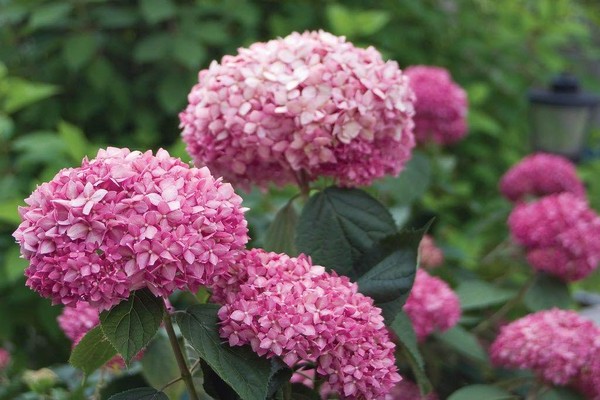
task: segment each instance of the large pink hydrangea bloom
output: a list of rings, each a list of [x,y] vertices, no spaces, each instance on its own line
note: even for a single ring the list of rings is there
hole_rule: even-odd
[[[431,141],[441,145],[446,145],[454,143],[462,139],[467,133],[467,126],[466,119],[468,106],[466,92],[452,80],[450,73],[445,68],[430,66],[419,65],[408,67],[404,72],[409,78],[410,85],[416,95],[415,110],[415,126],[414,130],[416,141],[421,144]]]
[[[126,149],[109,148],[99,151],[97,157],[90,161],[84,159],[81,167],[61,170],[50,182],[40,185],[26,201],[27,205],[19,210],[23,221],[14,234],[23,255],[31,264],[26,271],[27,285],[52,301],[74,307],[80,300],[100,309],[107,309],[128,297],[131,291],[147,287],[157,296],[166,297],[176,289],[198,290],[199,285],[209,284],[215,276],[227,269],[247,243],[247,226],[240,197],[235,194],[231,185],[214,178],[207,168],[195,169],[172,157],[163,149],[154,156],[150,151],[143,153]]]
[[[501,328],[500,333],[489,349],[492,361],[495,365],[511,368],[529,369],[546,382],[557,385],[566,385],[571,383],[579,376],[583,369],[590,365],[594,351],[595,345],[600,335],[600,330],[593,322],[582,317],[573,311],[567,310],[551,309],[528,315]]]
[[[564,192],[570,192],[581,197],[585,197],[585,189],[582,181],[578,178],[575,166],[572,162],[562,156],[542,153],[537,153],[524,158],[518,163],[509,169],[501,179],[500,184],[500,191],[506,198],[514,202],[522,200],[528,196],[542,197],[546,195]]]
[[[535,269],[549,273],[565,281],[573,281],[585,278],[598,267],[600,260],[600,218],[588,205],[585,199],[570,193],[566,192],[547,196],[535,202],[518,204],[513,210],[508,219],[508,224],[514,240],[526,248],[528,261]]]
[[[217,313],[222,322],[220,333],[232,346],[250,344],[254,351],[266,357],[280,356],[290,367],[301,361],[315,362],[317,374],[325,377],[328,387],[345,399],[381,399],[401,379],[397,372],[394,354],[395,345],[389,338],[380,309],[373,305],[373,300],[359,293],[357,285],[349,282],[348,278],[326,273],[323,267],[312,265],[309,258],[303,255],[293,258],[283,254],[269,253],[262,250],[251,250],[240,264],[240,285],[229,292],[220,294],[220,298],[228,301]]]
[[[10,363],[11,359],[10,353],[5,349],[4,348],[0,348],[0,372],[7,368]]]
[[[595,345],[588,359],[589,363],[583,366],[579,374],[576,378],[573,386],[581,392],[586,395],[589,400],[600,400],[600,328],[597,328]]]
[[[404,379],[396,385],[388,395],[386,395],[385,400],[438,400],[438,397],[436,393],[432,392],[426,395],[422,395],[419,388],[415,383],[405,379]]]
[[[189,105],[180,115],[183,138],[196,164],[207,166],[233,183],[247,188],[252,183],[265,187],[270,181],[280,185],[298,180],[309,181],[326,175],[347,186],[365,185],[386,174],[397,175],[410,157],[414,144],[412,115],[414,98],[406,77],[393,61],[384,62],[378,51],[371,47],[364,49],[357,48],[343,38],[320,31],[291,34],[287,37],[239,49],[237,55],[224,57],[220,63],[213,62],[207,70],[199,71],[199,81],[188,96]]]
[[[437,267],[443,264],[444,260],[444,254],[442,250],[436,245],[434,238],[430,235],[426,234],[423,237],[419,245],[419,265],[421,268],[430,269]]]
[[[417,272],[413,287],[403,308],[411,321],[418,340],[423,341],[431,334],[436,331],[444,331],[449,329],[457,324],[461,316],[460,300],[456,294],[447,283],[437,277],[430,276],[426,271],[419,269]]]

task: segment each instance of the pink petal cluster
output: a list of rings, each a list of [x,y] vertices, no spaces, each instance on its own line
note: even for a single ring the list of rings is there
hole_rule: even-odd
[[[596,342],[592,354],[588,359],[589,363],[583,366],[579,374],[576,378],[573,386],[581,392],[586,395],[588,400],[600,400],[600,328],[597,328],[596,333]]]
[[[430,276],[426,271],[419,269],[416,275],[413,287],[403,309],[410,319],[416,334],[418,340],[423,341],[431,334],[437,330],[444,331],[449,329],[457,324],[461,316],[460,300],[456,294],[449,286],[446,282],[437,277]]]
[[[283,254],[268,253],[262,250],[251,250],[240,265],[246,279],[237,289],[224,295],[229,301],[219,310],[219,317],[222,321],[221,336],[228,339],[231,346],[250,344],[254,351],[267,357],[280,356],[290,367],[301,361],[315,362],[317,374],[325,377],[328,387],[345,399],[380,399],[401,379],[397,372],[394,354],[395,345],[389,338],[380,309],[373,305],[373,300],[359,293],[357,285],[349,282],[348,278],[326,273],[323,267],[312,265],[309,258],[303,255],[293,258]]]
[[[495,365],[510,368],[529,369],[546,382],[557,385],[566,385],[570,383],[580,375],[582,371],[590,365],[596,344],[600,335],[600,330],[593,322],[582,317],[573,311],[568,310],[551,309],[528,315],[501,328],[500,333],[489,349],[492,361]]]
[[[422,395],[419,388],[415,383],[405,379],[401,380],[384,399],[386,400],[438,400],[438,397],[436,393],[432,392],[426,395]]]
[[[565,192],[544,197],[534,202],[518,204],[513,210],[508,219],[508,224],[514,240],[526,248],[528,262],[536,269],[553,275],[565,281],[573,281],[583,279],[595,270],[600,262],[600,217],[588,205],[585,199],[571,193]]]
[[[281,185],[301,179],[313,181],[320,176],[332,177],[345,186],[366,185],[386,174],[397,175],[410,157],[414,144],[412,115],[414,98],[406,77],[395,62],[382,60],[380,53],[371,47],[364,49],[356,48],[344,38],[320,31],[291,34],[287,37],[239,49],[237,55],[224,57],[220,64],[214,61],[207,70],[200,71],[198,84],[193,87],[188,97],[189,105],[180,115],[183,138],[196,164],[207,166],[233,183],[247,188],[252,183],[265,187],[270,182]]]
[[[5,349],[4,348],[0,348],[0,372],[7,368],[10,363],[11,359],[10,353]]]
[[[159,150],[155,156],[150,151],[143,153],[126,149],[109,148],[99,151],[95,160],[84,159],[81,167],[61,170],[50,182],[40,185],[26,201],[27,205],[19,210],[23,221],[13,235],[20,245],[23,256],[31,262],[26,272],[28,286],[56,303],[74,306],[82,300],[99,309],[107,309],[128,297],[131,291],[146,287],[156,295],[166,297],[177,289],[197,290],[198,286],[210,283],[215,275],[227,270],[247,242],[247,226],[240,197],[235,194],[231,185],[214,178],[207,168],[195,169],[172,157],[164,150]]]
[[[518,163],[509,169],[501,179],[500,184],[500,192],[508,199],[514,202],[523,200],[528,196],[542,197],[546,195],[564,192],[570,192],[578,196],[585,197],[585,189],[582,181],[578,178],[575,166],[572,162],[562,156],[542,153],[538,153],[527,156]]]
[[[429,269],[437,267],[443,264],[444,260],[444,256],[443,252],[436,244],[434,238],[430,235],[424,235],[420,243],[419,248],[419,267]]]
[[[415,136],[417,143],[422,144],[431,141],[441,145],[452,144],[462,139],[467,133],[466,117],[468,108],[466,92],[452,80],[450,73],[445,68],[430,66],[419,65],[406,68],[405,73],[409,78],[410,85],[416,95],[415,110]]]

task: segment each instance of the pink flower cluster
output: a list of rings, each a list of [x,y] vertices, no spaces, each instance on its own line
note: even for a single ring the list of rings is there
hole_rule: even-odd
[[[582,373],[586,372],[591,364],[595,355],[600,347],[600,329],[592,322],[580,316],[574,311],[552,309],[528,315],[501,328],[500,333],[489,349],[492,361],[495,365],[509,368],[530,369],[543,380],[549,383],[557,385],[565,385],[576,382]]]
[[[508,219],[509,228],[515,241],[526,248],[528,262],[536,269],[556,276],[565,281],[573,281],[585,278],[598,267],[600,260],[600,218],[588,205],[585,199],[571,193],[565,192],[544,197],[534,202],[518,204],[513,210]]]
[[[280,185],[293,182],[301,175],[304,180],[314,180],[321,176],[329,176],[348,186],[365,185],[386,174],[397,175],[410,157],[414,144],[412,115],[414,98],[406,77],[393,61],[384,62],[375,48],[359,49],[342,38],[320,31],[291,34],[287,37],[239,49],[237,55],[224,57],[220,64],[214,61],[207,70],[200,71],[198,84],[193,87],[188,97],[189,105],[180,115],[183,138],[196,164],[207,166],[233,183],[248,188],[251,183],[264,187],[270,182]]]
[[[514,202],[523,200],[528,196],[532,196],[539,197],[552,194],[564,192],[570,192],[578,196],[585,197],[585,191],[584,185],[578,177],[575,166],[572,162],[562,156],[542,153],[538,153],[527,156],[507,171],[500,181],[500,192],[508,199]]]
[[[422,268],[429,269],[437,267],[443,264],[444,260],[444,255],[442,250],[438,247],[436,245],[434,238],[430,235],[424,235],[420,243],[419,248],[419,266]]]
[[[417,143],[421,144],[431,141],[441,145],[452,144],[462,139],[467,133],[466,117],[467,113],[467,96],[465,91],[453,81],[449,73],[445,68],[419,65],[410,67],[405,70],[405,74],[409,77],[410,85],[416,95],[415,112],[415,136]]]
[[[589,364],[583,366],[579,374],[575,380],[573,386],[581,392],[586,395],[589,400],[600,400],[600,328],[597,328],[596,335],[596,340],[594,348],[588,359]]]
[[[207,168],[195,169],[172,157],[164,150],[159,150],[155,156],[150,151],[143,153],[126,149],[109,148],[99,151],[95,160],[84,159],[81,167],[62,170],[49,182],[38,187],[19,210],[23,221],[14,234],[23,255],[31,263],[26,271],[27,285],[54,302],[74,307],[80,300],[100,309],[107,309],[128,297],[131,291],[147,287],[157,296],[166,297],[176,289],[196,290],[199,285],[209,284],[216,275],[227,269],[247,243],[247,228],[240,197],[235,194],[231,186],[212,176]]]
[[[239,286],[230,292],[219,295],[229,301],[219,310],[219,317],[222,321],[221,336],[228,339],[231,346],[250,344],[254,352],[267,357],[280,356],[290,367],[301,361],[315,362],[317,374],[326,377],[326,384],[335,392],[348,399],[380,399],[401,379],[397,372],[394,355],[395,344],[389,338],[380,309],[373,305],[373,300],[357,292],[357,285],[349,282],[348,278],[326,273],[323,267],[312,265],[308,257],[301,255],[295,259],[283,254],[268,253],[262,250],[251,250],[240,264],[241,273]]]
[[[10,363],[11,359],[10,353],[5,349],[4,348],[0,348],[0,372],[7,368]]]
[[[436,331],[444,331],[449,329],[457,324],[461,316],[460,300],[448,284],[439,278],[431,276],[424,270],[418,269],[413,287],[403,309],[411,320],[414,330],[419,341],[424,341],[426,337]]]
[[[432,392],[426,395],[422,395],[418,386],[413,382],[404,379],[396,385],[388,395],[386,395],[385,400],[438,400],[438,397],[436,393]]]

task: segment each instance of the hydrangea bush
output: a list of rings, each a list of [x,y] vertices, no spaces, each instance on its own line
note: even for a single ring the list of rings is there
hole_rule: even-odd
[[[64,309],[57,322],[73,346],[70,361],[95,387],[80,386],[81,396],[98,396],[140,365],[146,385],[111,394],[109,399],[217,399],[268,400],[308,399],[467,400],[524,396],[533,399],[549,391],[600,398],[600,328],[572,310],[555,309],[552,298],[540,306],[532,295],[548,286],[568,296],[568,282],[585,279],[600,263],[600,218],[587,202],[585,190],[571,162],[548,154],[528,157],[508,172],[499,187],[514,208],[507,218],[510,263],[531,265],[521,270],[520,281],[492,286],[470,275],[470,283],[457,285],[443,245],[443,234],[428,225],[403,228],[375,192],[362,189],[380,178],[410,169],[414,145],[455,143],[466,135],[467,95],[446,70],[431,66],[414,66],[402,71],[396,62],[384,60],[377,50],[358,48],[344,38],[321,31],[300,33],[247,47],[201,71],[180,118],[183,139],[196,166],[190,166],[161,149],[155,153],[108,147],[76,168],[65,169],[36,189],[19,210],[22,222],[13,234],[28,265],[26,285]],[[269,228],[251,243],[245,205],[235,189],[246,191],[255,186],[265,191],[270,186],[292,185],[294,194],[272,218]],[[11,358],[0,348],[0,375]],[[32,386],[42,381],[44,374],[30,373]],[[37,393],[48,395],[48,387],[39,383]],[[469,376],[455,366],[468,365]]]

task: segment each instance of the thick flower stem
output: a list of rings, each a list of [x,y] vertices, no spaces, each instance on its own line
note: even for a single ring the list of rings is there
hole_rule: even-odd
[[[192,376],[186,362],[180,347],[179,342],[174,330],[171,316],[168,310],[165,310],[164,319],[164,325],[166,330],[179,368],[181,373],[181,377],[185,383],[191,400],[199,400],[199,399],[194,386]]]

